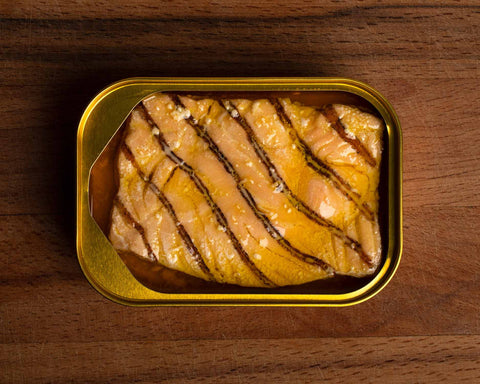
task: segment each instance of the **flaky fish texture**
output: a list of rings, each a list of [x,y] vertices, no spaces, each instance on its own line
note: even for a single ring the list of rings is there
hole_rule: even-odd
[[[158,93],[145,100],[134,109],[127,120],[116,163],[118,174],[119,188],[113,204],[109,237],[114,247],[120,252],[132,252],[161,265],[205,280],[251,287],[272,287],[301,284],[339,274],[360,277],[372,274],[381,262],[381,243],[378,219],[378,187],[384,125],[380,119],[354,107],[343,105],[328,105],[321,108],[309,107],[285,98],[252,100],[242,99],[213,99]]]

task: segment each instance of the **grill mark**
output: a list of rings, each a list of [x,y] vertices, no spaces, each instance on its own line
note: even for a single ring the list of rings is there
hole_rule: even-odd
[[[178,165],[175,165],[175,166],[171,171],[165,182],[163,186],[163,188],[164,190],[166,186],[170,181],[173,177],[175,173],[178,169]]]
[[[309,167],[319,174],[323,176],[328,180],[345,196],[356,205],[359,210],[370,220],[374,220],[374,214],[366,204],[362,204],[359,202],[360,196],[357,192],[353,191],[352,186],[345,180],[332,168],[313,153],[308,145],[298,134],[285,110],[278,99],[270,99],[269,102],[273,105],[280,120],[287,130],[289,135],[301,152]]]
[[[281,177],[276,168],[259,142],[253,130],[230,100],[222,100],[223,107],[229,112],[232,118],[243,128],[247,135],[249,141],[260,159],[267,169],[270,177],[277,185],[280,192],[284,193],[295,208],[313,221],[320,225],[327,227],[349,247],[355,251],[368,266],[373,266],[369,256],[363,250],[360,243],[347,235],[332,222],[322,217],[314,211],[296,196]]]
[[[333,271],[332,267],[322,259],[305,253],[296,248],[286,239],[282,236],[264,213],[260,211],[252,195],[242,184],[241,178],[233,166],[208,133],[206,127],[198,125],[198,121],[191,116],[184,120],[195,130],[196,134],[206,142],[210,149],[227,172],[231,175],[235,182],[237,189],[270,235],[274,239],[285,249],[287,250],[298,259],[306,263],[316,265],[327,271]],[[173,102],[182,108],[187,109],[177,95],[169,95]]]
[[[347,135],[346,129],[337,113],[332,105],[327,105],[319,111],[325,116],[332,127],[338,134],[341,138],[352,146],[360,156],[362,156],[365,160],[370,166],[375,167],[376,165],[376,161],[370,153],[365,147],[359,139],[355,136],[352,138]]]
[[[159,133],[154,135],[156,138],[162,150],[168,158],[174,162],[183,171],[187,173],[197,188],[203,195],[215,216],[217,221],[221,227],[227,234],[232,242],[233,245],[243,261],[258,278],[267,286],[273,287],[276,286],[255,264],[250,258],[248,254],[244,249],[232,231],[223,212],[213,200],[208,189],[198,176],[196,174],[193,168],[171,150],[162,133],[158,126],[154,123],[149,111],[142,102],[139,106],[145,121],[149,124],[152,129],[157,128]]]
[[[214,271],[215,269],[216,273],[218,273],[221,278],[221,281],[225,282],[228,279],[226,279],[224,274],[218,267],[218,260],[213,259],[212,262]],[[199,208],[195,201],[192,201],[193,209],[197,217],[200,217],[200,213]],[[207,252],[212,253],[211,250],[211,245],[207,243]],[[178,170],[178,166],[176,169]],[[164,185],[165,189],[166,185]]]
[[[147,250],[148,255],[152,261],[158,261],[157,257],[153,251],[146,237],[144,228],[136,221],[128,210],[120,200],[117,194],[114,200],[114,205],[120,210],[120,214],[125,218],[129,225],[131,225],[140,235],[145,246]]]
[[[286,259],[285,255],[283,255],[273,250],[269,247],[265,247],[265,249],[269,250],[271,253],[277,256],[282,259]],[[253,240],[257,245],[261,246],[259,241],[252,233],[247,227],[246,230],[249,234]],[[303,266],[297,266],[300,268],[304,271],[308,271],[305,267],[305,265],[301,265]],[[302,262],[304,260],[298,260]],[[307,264],[309,265],[311,265],[312,264]],[[306,264],[308,263],[304,263]]]
[[[134,155],[128,145],[124,142],[121,147],[121,150],[125,156],[130,162],[136,170],[139,176],[156,196],[167,210],[168,213],[174,222],[175,226],[185,245],[188,251],[192,256],[199,267],[206,274],[210,280],[214,281],[215,279],[197,248],[183,225],[179,220],[172,205],[163,192],[152,182],[150,177],[148,177],[144,174],[136,160]],[[146,242],[146,238],[142,227],[142,237]]]
[[[335,245],[335,236],[332,232],[331,234],[331,240],[333,245],[332,249],[333,247],[333,253],[336,260],[338,260],[338,255]]]

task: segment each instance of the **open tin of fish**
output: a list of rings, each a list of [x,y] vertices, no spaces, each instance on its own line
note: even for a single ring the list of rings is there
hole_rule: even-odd
[[[82,270],[89,281],[101,294],[118,303],[137,306],[182,305],[343,306],[357,304],[370,298],[383,289],[391,279],[399,265],[402,249],[402,138],[399,120],[389,102],[377,91],[362,82],[340,78],[133,78],[120,81],[110,86],[98,94],[87,107],[80,121],[77,139],[77,253]],[[175,272],[161,267],[144,265],[138,258],[118,255],[107,237],[111,209],[116,190],[114,177],[115,157],[122,126],[129,114],[139,102],[157,92],[186,92],[193,95],[212,94],[221,96],[250,98],[269,97],[285,97],[313,106],[320,106],[331,103],[350,104],[367,110],[382,118],[385,126],[379,188],[379,217],[382,246],[382,262],[373,275],[362,278],[339,276],[302,285],[277,288],[250,288],[198,282],[193,279],[179,279]]]

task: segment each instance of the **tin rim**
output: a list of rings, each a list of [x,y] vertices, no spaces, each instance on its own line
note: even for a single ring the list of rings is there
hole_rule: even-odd
[[[92,286],[104,296],[117,303],[136,306],[183,305],[195,306],[206,305],[224,306],[228,305],[241,306],[324,306],[336,307],[354,305],[367,300],[379,293],[390,282],[400,263],[403,245],[402,210],[402,134],[399,120],[392,106],[378,91],[364,83],[346,78],[129,78],[117,82],[107,87],[92,100],[86,109],[80,121],[77,134],[77,232],[76,243],[79,262],[83,272]],[[181,91],[256,91],[340,91],[354,94],[368,101],[381,115],[386,125],[388,152],[388,179],[388,250],[381,268],[373,279],[359,289],[347,293],[335,294],[310,293],[306,294],[247,293],[243,294],[231,293],[161,293],[146,288],[132,276],[98,226],[90,214],[88,203],[88,185],[90,170],[96,159],[122,122],[104,120],[105,124],[110,123],[110,136],[106,142],[104,137],[94,141],[95,150],[86,157],[86,145],[93,142],[85,143],[85,132],[92,136],[93,127],[91,123],[92,117],[106,104],[122,100],[122,94],[129,89],[130,110],[126,110],[125,116],[115,117],[123,120],[137,103],[151,93],[170,90]],[[113,279],[122,277],[123,288],[110,284]],[[94,260],[101,252],[107,247],[110,255],[102,255],[100,260]],[[100,262],[103,266],[99,272],[95,262]]]

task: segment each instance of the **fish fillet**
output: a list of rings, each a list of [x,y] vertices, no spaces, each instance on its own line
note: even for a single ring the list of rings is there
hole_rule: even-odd
[[[383,123],[379,118],[350,106],[330,105],[320,108],[309,107],[287,99],[215,99],[158,93],[141,102],[128,117],[116,162],[119,184],[112,210],[109,238],[117,251],[134,253],[139,257],[204,280],[250,287],[273,287],[302,284],[338,274],[361,277],[373,274],[381,260],[381,242],[378,221],[378,189],[382,144]]]

